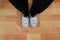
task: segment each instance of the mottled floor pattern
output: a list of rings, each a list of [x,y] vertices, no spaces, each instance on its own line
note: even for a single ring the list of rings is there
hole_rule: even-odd
[[[29,26],[26,30],[26,28],[22,28],[21,21],[22,13],[20,12],[15,8],[13,6],[8,0],[0,0],[0,40],[60,40],[60,0],[54,0],[54,1],[45,11],[40,14],[36,15],[38,16],[38,24],[36,28],[32,28],[32,27],[30,24]],[[31,2],[29,2],[30,4],[31,4]],[[29,7],[30,6],[32,5],[29,5]]]

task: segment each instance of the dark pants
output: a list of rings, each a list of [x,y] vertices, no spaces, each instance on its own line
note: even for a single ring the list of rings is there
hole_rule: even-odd
[[[30,10],[27,9],[29,9],[28,6],[28,0],[9,0],[14,6],[16,8],[23,13],[25,17],[29,16],[29,13],[32,17],[38,14],[39,13],[43,12],[53,1],[54,0],[31,0],[33,1],[32,6]]]

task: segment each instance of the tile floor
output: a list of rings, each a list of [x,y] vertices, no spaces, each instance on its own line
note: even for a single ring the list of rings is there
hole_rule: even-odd
[[[22,28],[21,21],[22,13],[18,11],[15,7],[12,7],[14,6],[10,3],[9,2],[8,0],[0,0],[0,40],[60,40],[60,0],[55,0],[45,11],[40,14],[38,14],[38,20],[39,22],[36,28],[32,28],[30,24],[29,26],[26,30],[26,28]],[[53,4],[54,2],[54,6]],[[29,3],[30,3],[30,2],[29,1]],[[31,6],[31,5],[30,4],[30,6]]]

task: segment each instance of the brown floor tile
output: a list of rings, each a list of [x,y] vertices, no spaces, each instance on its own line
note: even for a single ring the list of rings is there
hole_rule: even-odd
[[[0,34],[1,40],[27,40],[26,34],[22,33],[24,34]]]
[[[38,33],[28,33],[27,36],[27,40],[41,40],[40,34]]]

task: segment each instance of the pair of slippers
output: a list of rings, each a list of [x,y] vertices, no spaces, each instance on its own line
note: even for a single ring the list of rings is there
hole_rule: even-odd
[[[37,16],[31,17],[30,18],[22,16],[22,26],[26,28],[28,28],[29,23],[30,23],[32,27],[36,27],[38,22]]]

